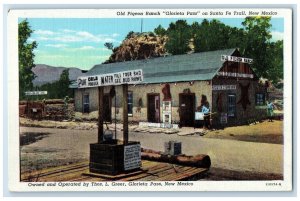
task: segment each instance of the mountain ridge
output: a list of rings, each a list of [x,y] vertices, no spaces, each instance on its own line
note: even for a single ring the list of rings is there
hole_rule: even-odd
[[[87,72],[86,70],[82,70],[76,67],[63,67],[61,66],[57,67],[44,64],[36,64],[36,65],[32,70],[37,77],[33,80],[33,85],[36,86],[40,86],[47,83],[52,83],[59,80],[61,74],[65,69],[69,69],[69,79],[72,80],[76,80],[77,78],[78,77],[84,75],[85,72]]]

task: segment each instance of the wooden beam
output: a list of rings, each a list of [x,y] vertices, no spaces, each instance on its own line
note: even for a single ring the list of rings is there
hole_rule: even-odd
[[[127,84],[123,84],[122,86],[123,90],[123,144],[127,144],[128,142],[128,86]]]
[[[98,87],[98,143],[103,143],[103,134],[104,136],[103,127],[103,122],[104,118],[102,117],[104,117],[103,112],[104,111],[103,106],[103,96],[104,98],[103,91],[103,87]]]

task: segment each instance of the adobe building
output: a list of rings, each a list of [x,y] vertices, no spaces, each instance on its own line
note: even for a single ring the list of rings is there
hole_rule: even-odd
[[[153,125],[169,125],[177,124],[181,126],[195,126],[195,112],[200,110],[202,104],[209,106],[211,113],[211,122],[213,127],[224,126],[231,126],[249,123],[266,117],[266,110],[259,106],[265,105],[266,92],[265,88],[259,85],[258,78],[251,68],[251,59],[242,58],[238,49],[226,49],[215,51],[171,56],[106,64],[95,65],[92,69],[87,72],[84,76],[92,76],[141,69],[143,73],[143,81],[138,84],[128,86],[128,122],[144,122],[153,123]],[[122,86],[117,86],[108,86],[104,88],[104,121],[114,121],[116,116],[117,121],[122,121]],[[70,86],[75,88],[74,96],[75,104],[75,110],[79,112],[87,113],[98,110],[98,91],[97,87],[91,88],[78,88],[77,85]]]

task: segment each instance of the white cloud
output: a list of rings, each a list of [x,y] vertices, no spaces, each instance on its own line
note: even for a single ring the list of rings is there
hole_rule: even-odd
[[[48,59],[61,59],[70,58],[70,56],[62,55],[40,55],[39,58]]]
[[[86,31],[78,31],[66,29],[62,29],[61,31],[55,32],[47,30],[38,30],[34,32],[35,36],[34,38],[33,36],[33,40],[40,41],[50,41],[65,42],[69,43],[76,42],[92,42],[96,43],[107,42],[117,42],[114,38],[120,35],[116,33],[110,34],[112,35],[106,34],[100,34],[96,35]]]
[[[68,29],[63,29],[62,31],[66,33],[72,33],[76,32],[76,31]]]
[[[49,47],[53,47],[58,48],[66,47],[69,45],[63,44],[46,44],[45,46]]]
[[[35,39],[33,40],[38,41],[46,41],[51,40],[51,38],[42,36],[40,36]]]
[[[106,42],[115,42],[117,40],[110,38],[104,38],[103,41]]]
[[[38,30],[34,31],[35,34],[42,35],[54,35],[55,33],[55,32],[47,30]]]
[[[91,46],[85,46],[78,48],[81,50],[90,50],[97,49],[95,47]]]
[[[62,35],[64,36],[59,36],[52,39],[52,40],[60,42],[79,42],[83,41],[82,38],[74,35]]]
[[[93,52],[100,51],[110,51],[108,52],[112,51],[107,49],[108,48],[99,48],[92,46],[82,46],[80,47],[66,47],[61,50],[63,50],[67,52],[83,51],[87,51],[92,50]]]
[[[283,32],[273,31],[270,33],[272,34],[272,38],[271,41],[274,41],[283,40],[284,36],[284,33]]]
[[[97,55],[95,56],[88,56],[85,58],[94,59],[98,59],[103,61],[104,60],[108,59],[110,55],[101,56],[99,55],[100,56]]]
[[[76,33],[76,35],[88,38],[93,38],[96,37],[92,34],[88,32],[84,31],[80,31]]]
[[[34,41],[34,39],[32,38],[28,38],[27,41],[28,42],[30,43]]]

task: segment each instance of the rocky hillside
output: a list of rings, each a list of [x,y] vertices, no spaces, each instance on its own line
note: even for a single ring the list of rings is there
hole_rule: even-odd
[[[133,33],[125,39],[123,41],[121,45],[120,46],[113,49],[113,52],[109,59],[104,63],[110,63],[126,61],[135,60],[146,59],[152,57],[158,57],[162,56],[166,54],[165,46],[166,40],[167,42],[167,37],[160,37],[150,33],[145,33],[139,34]]]
[[[59,80],[61,74],[64,69],[68,69],[65,67],[56,67],[50,66],[43,64],[37,64],[32,70],[35,74],[37,76],[33,81],[33,85],[35,86],[39,86],[48,83],[52,83],[58,80]],[[69,68],[69,76],[70,80],[76,80],[78,76],[84,75],[82,74],[85,72],[80,69],[76,68],[71,67],[73,68]]]

